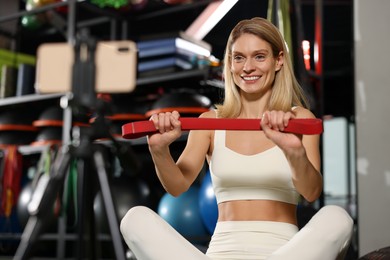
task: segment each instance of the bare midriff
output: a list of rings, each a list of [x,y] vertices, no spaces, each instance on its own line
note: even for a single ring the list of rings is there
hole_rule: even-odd
[[[239,200],[235,201],[229,201],[223,202],[218,204],[218,210],[219,212],[218,221],[268,221],[283,222],[292,224],[297,225],[296,210],[296,205],[291,204],[283,202],[266,200]]]

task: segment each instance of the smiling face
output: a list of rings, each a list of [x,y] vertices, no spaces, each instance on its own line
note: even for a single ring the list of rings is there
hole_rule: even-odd
[[[224,54],[223,66],[224,96],[223,104],[217,106],[218,116],[227,118],[240,116],[244,109],[262,110],[266,109],[289,111],[292,105],[299,105],[306,106],[306,99],[304,93],[295,77],[287,45],[282,35],[277,27],[265,18],[257,17],[249,19],[245,19],[239,22],[232,30],[228,38]]]
[[[278,56],[274,58],[271,46],[269,43],[252,34],[244,33],[233,43],[231,51],[231,71],[233,78],[235,84],[240,88],[243,93],[253,94],[254,93],[264,93],[271,90],[275,78],[275,74],[281,67],[283,63],[283,54],[281,51]]]

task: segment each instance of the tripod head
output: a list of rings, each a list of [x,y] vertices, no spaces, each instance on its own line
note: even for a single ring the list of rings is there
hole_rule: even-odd
[[[140,169],[140,164],[131,148],[130,144],[121,144],[115,139],[110,131],[110,123],[105,116],[107,112],[111,111],[111,107],[110,100],[103,98],[99,98],[95,89],[96,75],[96,61],[95,57],[97,46],[97,42],[95,38],[89,35],[88,29],[83,29],[76,38],[74,46],[74,63],[72,69],[72,89],[71,98],[68,103],[72,110],[72,114],[78,117],[82,117],[88,114],[93,114],[95,118],[89,127],[73,127],[72,131],[73,143],[77,149],[73,149],[76,156],[84,158],[90,156],[93,151],[90,144],[95,140],[101,138],[107,138],[113,143],[113,151],[117,156],[124,171],[130,175],[136,174]]]

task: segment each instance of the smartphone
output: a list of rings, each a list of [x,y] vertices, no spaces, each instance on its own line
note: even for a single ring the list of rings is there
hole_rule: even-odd
[[[96,85],[94,90],[98,93],[130,93],[136,88],[137,68],[137,48],[135,42],[126,40],[127,41],[102,41],[97,43],[95,57],[96,74],[95,79]],[[74,62],[74,47],[68,43],[45,43],[40,45],[37,50],[37,58],[35,87],[36,93],[63,93],[72,91],[72,70]]]

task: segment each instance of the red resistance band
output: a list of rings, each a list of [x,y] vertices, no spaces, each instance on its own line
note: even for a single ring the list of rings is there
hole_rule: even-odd
[[[186,131],[189,130],[261,130],[260,119],[233,119],[211,118],[198,118],[184,117],[179,119],[181,122],[182,130]],[[283,132],[299,134],[310,135],[322,134],[323,128],[322,120],[317,118],[313,119],[291,119],[288,125]],[[157,131],[152,121],[146,120],[148,121],[137,121],[125,124],[122,127],[122,137],[126,139],[134,139],[158,132]]]

